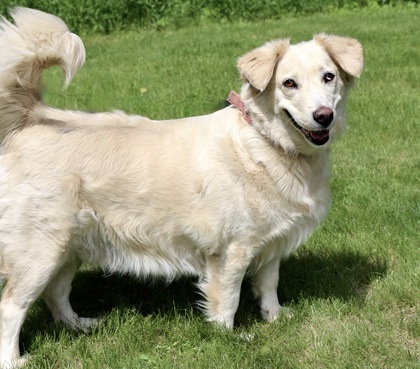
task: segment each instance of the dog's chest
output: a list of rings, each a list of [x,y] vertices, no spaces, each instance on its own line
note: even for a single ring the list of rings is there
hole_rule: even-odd
[[[261,231],[260,238],[263,243],[274,241],[283,245],[291,252],[306,240],[325,217],[329,209],[331,201],[331,194],[329,186],[329,169],[327,160],[313,160],[301,159],[291,164],[287,167],[283,166],[272,172],[270,177],[274,179],[271,187],[267,184],[265,188],[255,192],[254,204],[259,204],[259,215],[254,218]]]

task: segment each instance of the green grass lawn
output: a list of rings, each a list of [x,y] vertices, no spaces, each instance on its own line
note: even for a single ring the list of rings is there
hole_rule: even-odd
[[[140,281],[129,277],[111,276],[85,269],[76,278],[71,299],[76,311],[82,315],[103,317],[100,323],[91,334],[77,334],[54,324],[44,304],[40,300],[31,310],[22,330],[21,348],[32,356],[28,368],[74,369],[196,368],[418,368],[420,363],[419,289],[420,149],[419,141],[420,91],[419,9],[386,9],[339,13],[256,23],[218,25],[210,24],[176,30],[117,33],[106,36],[84,35],[88,61],[65,93],[60,90],[58,74],[54,71],[48,75],[49,85],[46,101],[57,106],[87,110],[120,109],[158,119],[204,114],[217,110],[229,91],[240,86],[235,64],[237,57],[271,39],[292,36],[292,42],[309,39],[313,33],[324,32],[355,37],[361,41],[365,50],[365,69],[348,102],[348,133],[334,144],[332,164],[334,203],[327,220],[298,252],[282,264],[279,291],[280,302],[294,310],[291,317],[284,316],[271,325],[261,321],[247,281],[244,286],[235,329],[231,332],[215,328],[206,322],[195,304],[199,298],[193,280],[181,280],[169,285]]]

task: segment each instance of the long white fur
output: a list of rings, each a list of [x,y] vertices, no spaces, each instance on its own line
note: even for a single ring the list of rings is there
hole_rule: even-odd
[[[305,130],[319,130],[312,113],[322,105],[331,109],[336,117],[329,128],[332,138],[344,129],[344,105],[351,82],[362,71],[362,48],[356,40],[335,36],[318,35],[308,42],[291,46],[288,40],[274,41],[250,52],[239,59],[238,67],[244,83],[240,94],[254,121],[250,126],[236,108],[230,107],[205,116],[160,122],[119,112],[94,114],[61,110],[46,106],[39,100],[42,70],[52,65],[59,65],[65,70],[67,84],[85,60],[82,41],[57,17],[34,10],[16,8],[12,13],[14,24],[2,19],[0,26],[0,271],[6,283],[0,304],[0,363],[4,368],[23,364],[18,345],[20,329],[29,307],[42,294],[55,320],[84,329],[94,323],[93,319],[78,317],[69,302],[71,282],[81,263],[87,262],[111,272],[131,273],[140,277],[159,276],[170,280],[180,275],[196,275],[204,298],[203,306],[208,319],[232,328],[242,281],[247,272],[253,275],[255,296],[259,298],[263,318],[272,322],[281,310],[277,295],[279,262],[304,242],[325,216],[330,205],[329,174],[329,142],[321,146],[312,145],[291,122],[284,110],[292,112],[295,119]],[[282,81],[292,77],[301,85],[297,91],[287,90]],[[337,76],[332,84],[323,83],[322,76],[327,70]]]

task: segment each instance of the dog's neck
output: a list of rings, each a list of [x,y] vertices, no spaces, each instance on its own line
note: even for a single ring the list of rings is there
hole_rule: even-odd
[[[242,114],[243,118],[250,124],[252,124],[252,119],[249,111],[246,109],[244,104],[239,94],[232,90],[229,94],[228,98],[225,100],[228,102],[233,106],[237,108]]]

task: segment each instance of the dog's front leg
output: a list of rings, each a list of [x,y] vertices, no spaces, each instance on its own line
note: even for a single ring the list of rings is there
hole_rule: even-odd
[[[231,244],[224,255],[216,256],[209,256],[207,259],[207,267],[205,279],[201,286],[206,301],[203,303],[208,320],[215,322],[228,328],[233,328],[234,318],[239,304],[241,285],[248,267],[252,259],[252,255],[246,247],[238,244]]]
[[[255,297],[260,300],[260,310],[263,319],[270,322],[274,321],[277,317],[280,311],[281,307],[278,300],[277,287],[278,289],[279,278],[280,256],[278,256],[261,266],[259,270],[255,274],[253,278],[253,290]]]

